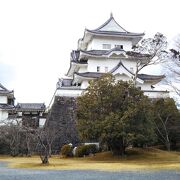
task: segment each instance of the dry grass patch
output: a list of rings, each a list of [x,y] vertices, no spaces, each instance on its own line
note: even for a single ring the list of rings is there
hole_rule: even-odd
[[[10,157],[0,157],[0,160],[7,161],[10,167],[23,168],[43,169],[62,170],[101,170],[108,171],[131,170],[150,170],[169,169],[173,169],[180,170],[180,152],[168,152],[156,149],[149,148],[147,149],[142,149],[135,148],[127,150],[127,156],[123,157],[114,156],[109,152],[98,153],[94,156],[90,157],[78,158],[61,158],[58,156],[54,156],[48,160],[51,162],[47,165],[42,165],[39,157],[38,156],[27,158],[29,157],[18,157],[14,158]]]

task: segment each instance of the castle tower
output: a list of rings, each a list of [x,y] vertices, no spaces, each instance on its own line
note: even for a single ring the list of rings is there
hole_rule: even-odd
[[[103,24],[99,27],[93,30],[85,29],[83,38],[78,40],[78,45],[77,50],[72,50],[70,60],[70,65],[69,69],[67,73],[67,78],[63,78],[58,80],[57,86],[57,90],[55,96],[60,96],[75,97],[80,96],[83,91],[87,88],[89,84],[89,80],[95,79],[101,77],[105,73],[112,73],[117,80],[121,80],[128,81],[132,80],[135,74],[136,63],[139,59],[143,62],[147,62],[151,56],[147,54],[142,54],[133,52],[132,47],[136,45],[143,37],[145,33],[136,33],[130,32],[126,30],[117,23],[112,14],[111,14],[110,18]],[[155,88],[154,89],[154,85],[161,81],[164,77],[163,75],[138,74],[136,81],[136,85],[143,91],[145,95],[149,96],[151,98],[163,98],[168,96],[168,91],[160,91]]]

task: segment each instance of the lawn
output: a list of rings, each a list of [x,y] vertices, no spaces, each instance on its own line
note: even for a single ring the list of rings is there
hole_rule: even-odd
[[[126,170],[131,171],[136,170],[153,170],[168,169],[168,170],[172,169],[180,171],[180,152],[169,152],[151,148],[143,149],[134,148],[128,150],[126,156],[124,157],[113,156],[110,152],[97,153],[96,155],[91,157],[75,158],[63,158],[59,156],[54,156],[48,160],[51,162],[47,165],[42,165],[39,156],[27,157],[17,157],[13,158],[8,156],[0,156],[0,161],[4,161],[8,162],[8,167],[19,168],[30,168],[34,169],[69,170],[94,170],[113,171]]]

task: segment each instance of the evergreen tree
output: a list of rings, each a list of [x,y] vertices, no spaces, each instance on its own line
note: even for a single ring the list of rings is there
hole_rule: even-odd
[[[91,82],[85,93],[80,97],[78,98],[77,111],[77,123],[80,136],[82,140],[87,141],[97,141],[97,140],[101,143],[105,144],[111,149],[114,154],[119,154],[123,155],[127,146],[134,143],[143,145],[147,143],[154,138],[154,129],[152,121],[152,114],[150,110],[151,104],[147,97],[144,96],[142,91],[134,87],[135,86],[131,83],[120,81],[115,82],[115,80],[109,73],[100,78]]]

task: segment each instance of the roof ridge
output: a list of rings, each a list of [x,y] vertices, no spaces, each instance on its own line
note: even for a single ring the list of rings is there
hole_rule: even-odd
[[[0,87],[5,90],[8,91],[10,91],[6,88],[0,83]]]
[[[117,25],[127,33],[130,33],[128,31],[123,28],[123,27],[118,24],[120,23],[117,23],[117,22],[114,18],[111,12],[110,18],[106,21],[104,22],[106,23],[104,23],[100,26],[97,28],[91,31],[102,31],[100,30],[104,27],[113,20],[114,20]],[[116,31],[119,32],[121,31]],[[89,30],[88,28],[87,30]]]

